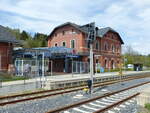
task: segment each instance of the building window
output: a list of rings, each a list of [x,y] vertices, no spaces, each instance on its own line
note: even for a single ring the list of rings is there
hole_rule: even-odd
[[[97,40],[96,45],[96,50],[99,50],[99,42]]]
[[[111,69],[114,69],[115,67],[115,63],[113,59],[111,62]]]
[[[107,67],[107,59],[105,59],[104,66],[106,69]]]
[[[115,52],[115,48],[113,44],[112,46],[112,52],[114,53]]]
[[[104,50],[107,50],[108,48],[108,44],[106,42],[104,45]]]
[[[75,40],[71,40],[71,48],[75,48]]]
[[[62,31],[62,34],[65,35],[65,31]]]
[[[76,32],[73,28],[72,30],[72,34],[76,34]]]
[[[57,37],[57,33],[55,33],[54,36]]]
[[[57,47],[58,45],[56,42],[54,46]]]
[[[65,47],[66,47],[66,42],[62,42],[62,46]]]
[[[72,33],[74,33],[74,29],[72,29]]]
[[[120,48],[121,47],[117,46],[117,52],[120,53]]]

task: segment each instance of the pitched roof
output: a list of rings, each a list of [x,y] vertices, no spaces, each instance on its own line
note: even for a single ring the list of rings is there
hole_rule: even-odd
[[[104,28],[98,29],[98,32],[97,33],[99,37],[103,37],[107,32],[111,31],[117,34],[121,42],[121,44],[125,44],[124,43],[118,32],[117,32],[113,29],[109,27]]]
[[[90,24],[83,25],[81,26],[70,22],[66,22],[66,23],[60,25],[54,28],[53,30],[48,37],[48,38],[53,34],[55,30],[61,27],[68,25],[70,25],[76,28],[80,31],[86,33],[88,33],[88,25]],[[121,42],[121,44],[125,44],[124,43],[120,36],[118,32],[117,32],[113,29],[109,27],[105,27],[107,28],[101,28],[97,30],[97,36],[102,38],[108,31],[111,31],[117,34],[118,35]]]
[[[18,40],[15,39],[17,38],[13,35],[12,34],[8,29],[0,25],[0,42],[4,42],[11,43],[20,44],[20,41]]]
[[[67,22],[65,23],[60,25],[54,28],[48,37],[49,37],[53,34],[55,30],[61,27],[68,25],[70,25],[76,28],[82,32],[86,32],[82,29],[81,29],[79,25],[69,22]]]

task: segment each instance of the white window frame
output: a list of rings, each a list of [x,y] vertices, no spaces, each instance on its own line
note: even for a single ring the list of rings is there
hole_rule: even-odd
[[[115,47],[113,43],[111,46],[111,48],[113,53],[115,53]]]
[[[66,47],[66,41],[63,41],[62,43],[62,47]],[[65,46],[63,46],[63,43],[65,43]]]
[[[104,60],[104,67],[107,68],[108,68],[109,64],[109,61],[106,57]],[[106,64],[105,62],[106,60]]]
[[[73,39],[71,40],[70,41],[70,48],[72,48],[71,43],[72,40],[74,40],[74,48],[73,49],[77,48],[76,47],[76,41],[77,40]]]

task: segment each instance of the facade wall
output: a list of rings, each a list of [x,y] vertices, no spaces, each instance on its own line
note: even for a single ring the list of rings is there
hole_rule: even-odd
[[[57,29],[49,39],[48,42],[48,47],[55,47],[55,44],[57,44],[57,46],[63,46],[63,42],[67,43],[66,44],[66,46],[64,47],[71,48],[71,40],[74,40],[75,42],[75,46],[74,50],[78,52],[83,51],[83,44],[84,46],[83,42],[84,44],[83,40],[83,36],[82,32],[81,32],[73,27],[69,26],[65,26],[65,27],[60,28],[62,29]]]
[[[103,57],[101,59],[101,65],[106,68],[109,69],[115,68],[119,68],[119,66],[121,62],[121,43],[117,34],[110,32],[109,31],[106,35],[105,34],[103,38],[102,36],[101,43],[101,54]]]
[[[0,42],[0,71],[7,71],[8,69],[8,65],[12,63],[12,44],[4,43]]]
[[[102,37],[97,37],[95,42],[93,46],[94,56],[94,62],[96,63],[100,63],[102,67],[109,69],[111,69],[118,68],[120,63],[121,63],[121,42],[117,33],[112,32],[108,32]],[[48,42],[48,47],[54,47],[57,42],[57,46],[63,46],[62,42],[63,43],[64,42],[66,43],[66,47],[71,48],[71,40],[75,40],[75,48],[74,48],[77,53],[89,53],[89,50],[87,42],[87,35],[85,34],[73,27],[68,25],[60,28],[54,31],[51,37],[49,37]],[[82,60],[85,61],[89,61],[89,60],[88,56],[83,56]]]

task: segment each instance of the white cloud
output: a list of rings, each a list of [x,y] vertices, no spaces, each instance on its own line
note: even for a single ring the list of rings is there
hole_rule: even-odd
[[[8,14],[3,14],[3,20],[0,21],[0,24],[16,27],[30,31],[41,32],[49,34],[50,32],[54,27],[67,21],[71,21],[76,23],[79,24],[85,24],[92,21],[95,21],[97,26],[109,26],[113,28],[119,32],[123,38],[125,44],[129,45],[133,45],[134,49],[140,51],[138,52],[146,53],[150,53],[150,47],[149,43],[150,41],[149,37],[150,37],[149,31],[150,27],[150,0],[124,0],[126,1],[119,0],[113,1],[115,0],[97,0],[93,1],[89,0],[53,0],[0,0],[0,11],[7,12],[11,13],[10,15]],[[143,47],[143,43],[145,46],[147,47]],[[0,13],[1,16],[1,12]]]

